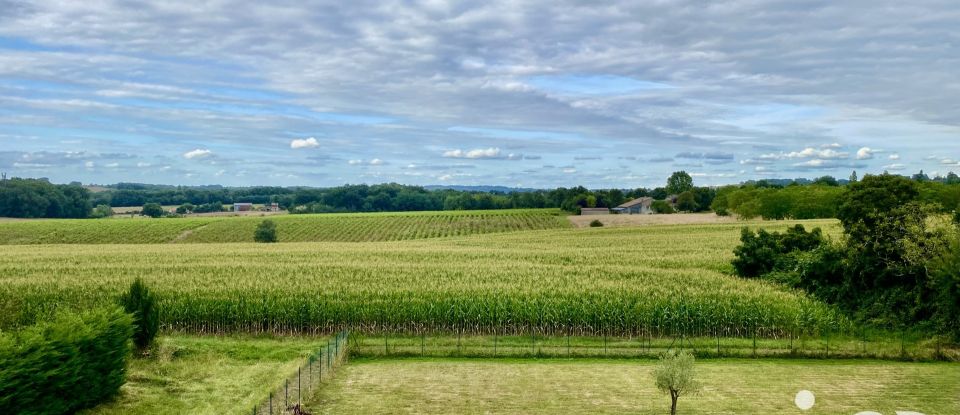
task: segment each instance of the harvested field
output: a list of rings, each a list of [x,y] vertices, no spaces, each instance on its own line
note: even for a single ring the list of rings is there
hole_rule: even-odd
[[[641,226],[650,225],[682,225],[701,224],[724,223],[735,223],[739,221],[733,216],[718,216],[713,213],[690,213],[686,214],[650,214],[646,215],[642,214],[628,215],[623,214],[609,215],[591,215],[583,216],[573,215],[568,217],[571,222],[577,228],[588,227],[590,222],[594,220],[599,220],[607,227]]]

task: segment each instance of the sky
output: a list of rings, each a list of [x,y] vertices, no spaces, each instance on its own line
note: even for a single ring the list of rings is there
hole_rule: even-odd
[[[747,1],[486,1],[482,2],[308,1],[0,1],[0,170],[14,177],[48,177],[55,182],[319,186],[393,182],[418,185],[495,185],[542,188],[555,187],[627,188],[662,186],[672,171],[686,170],[700,186],[773,178],[848,177],[851,172],[943,175],[960,171],[960,7],[956,0]]]

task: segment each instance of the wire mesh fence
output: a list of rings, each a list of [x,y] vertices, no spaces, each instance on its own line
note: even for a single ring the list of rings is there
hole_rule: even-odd
[[[777,337],[673,336],[650,333],[641,333],[629,336],[614,336],[598,334],[583,336],[531,333],[523,335],[462,335],[446,333],[415,334],[386,332],[382,333],[354,333],[351,338],[351,355],[365,357],[458,357],[600,357],[623,358],[654,358],[669,350],[689,349],[700,357],[775,357],[891,359],[923,361],[930,360],[960,361],[960,349],[934,337],[926,337],[902,333],[879,335],[864,333],[841,333],[824,336],[787,336]]]
[[[282,384],[269,393],[261,402],[253,407],[249,413],[256,415],[266,415],[297,414],[301,413],[303,401],[326,381],[330,380],[338,367],[345,363],[347,359],[350,338],[349,331],[345,330],[337,334],[313,354],[293,373],[284,380]]]

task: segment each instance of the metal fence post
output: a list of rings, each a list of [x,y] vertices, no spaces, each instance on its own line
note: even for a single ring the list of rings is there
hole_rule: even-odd
[[[273,413],[273,392],[271,392],[269,396],[269,414],[272,415]]]
[[[298,392],[298,404],[302,403],[302,395],[301,374],[301,368],[298,367],[298,382],[297,386]]]
[[[285,408],[289,407],[288,399],[289,385],[289,379],[285,380],[285,395],[284,406]]]

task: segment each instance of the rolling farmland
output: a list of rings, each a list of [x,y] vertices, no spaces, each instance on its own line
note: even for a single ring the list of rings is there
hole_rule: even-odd
[[[0,245],[55,244],[125,244],[253,242],[254,228],[266,218],[277,223],[279,242],[304,242],[325,241],[342,242],[387,241],[514,231],[562,228],[571,226],[557,209],[530,209],[521,210],[465,211],[292,215],[261,217],[204,217],[152,219],[51,220],[15,221],[0,223]]]
[[[110,302],[136,277],[141,277],[161,296],[161,321],[166,328],[191,332],[329,332],[344,326],[366,331],[489,333],[517,333],[535,330],[542,333],[619,334],[646,332],[661,334],[703,334],[781,336],[787,333],[814,333],[843,326],[845,320],[831,308],[805,296],[765,282],[739,279],[728,275],[732,247],[738,242],[740,223],[587,230],[560,229],[393,242],[345,243],[114,245],[108,251],[97,245],[8,246],[0,260],[0,328],[27,323],[60,307],[86,307]],[[427,221],[400,226],[407,235],[435,234]],[[812,221],[807,224],[828,227],[828,233],[837,231],[833,221]],[[344,230],[344,239],[356,239],[351,227]],[[777,228],[788,226],[783,222],[764,225]]]

